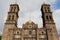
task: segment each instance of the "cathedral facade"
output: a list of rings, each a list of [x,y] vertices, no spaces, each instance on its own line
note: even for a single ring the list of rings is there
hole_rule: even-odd
[[[59,40],[58,35],[56,28],[55,22],[54,22],[52,13],[50,9],[50,5],[48,4],[42,4],[41,9],[42,14],[43,26],[42,28],[38,28],[38,24],[37,24],[30,20],[28,21],[24,24],[23,24],[22,28],[18,28],[17,26],[18,16],[19,18],[18,14],[19,10],[19,5],[17,4],[11,4],[10,7],[8,14],[7,19],[5,23],[3,31],[2,40]]]

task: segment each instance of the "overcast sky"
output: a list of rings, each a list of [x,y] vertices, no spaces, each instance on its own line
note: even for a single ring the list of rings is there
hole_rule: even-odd
[[[44,3],[50,4],[51,6],[51,12],[52,10],[54,20],[56,24],[56,27],[59,35],[60,31],[60,0],[17,0],[17,4],[18,4],[20,9],[19,13],[18,26],[18,27],[22,27],[22,24],[26,23],[31,17],[31,20],[37,24],[38,24],[39,28],[40,27],[44,26],[42,24],[41,12],[40,8],[41,10],[41,5]],[[0,34],[2,34],[2,29],[3,31],[4,24],[6,20],[7,16],[10,6],[10,4],[14,4],[15,2],[15,0],[0,0]],[[30,14],[31,14],[31,15],[30,16]]]

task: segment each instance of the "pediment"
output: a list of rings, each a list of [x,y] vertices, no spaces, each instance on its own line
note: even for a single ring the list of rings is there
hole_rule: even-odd
[[[27,21],[24,25],[23,23],[23,28],[37,28],[38,27],[37,24],[36,24],[32,21],[31,20]]]
[[[25,24],[29,25],[30,23],[31,25],[36,24],[32,21],[30,20],[25,23]]]

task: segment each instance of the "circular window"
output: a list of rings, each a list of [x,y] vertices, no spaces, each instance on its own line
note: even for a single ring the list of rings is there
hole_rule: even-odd
[[[17,31],[17,34],[19,34],[19,31]]]
[[[29,28],[32,28],[32,26],[29,26]]]

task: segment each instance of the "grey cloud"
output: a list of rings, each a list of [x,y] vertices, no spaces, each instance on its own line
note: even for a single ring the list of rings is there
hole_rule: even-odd
[[[60,9],[58,9],[53,12],[53,16],[55,21],[57,30],[58,30],[58,34],[60,35]]]
[[[42,26],[42,22],[40,10],[41,6],[42,5],[44,1],[50,3],[52,6],[51,2],[54,3],[56,2],[52,0],[53,1],[49,0],[51,1],[43,0],[17,0],[17,2],[20,8],[19,15],[18,26],[22,26],[22,24],[29,20],[29,16],[30,18],[29,14],[31,13],[32,17],[31,15],[31,20],[32,20],[38,24],[40,25],[38,26]],[[1,11],[0,16],[0,30],[2,33],[4,23],[6,19],[8,10],[9,10],[9,6],[12,2],[12,4],[16,1],[14,0],[0,0],[0,13]],[[36,15],[35,16],[35,14],[36,14]]]

